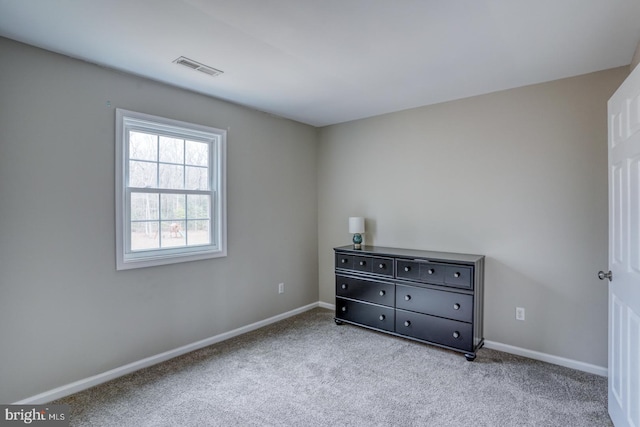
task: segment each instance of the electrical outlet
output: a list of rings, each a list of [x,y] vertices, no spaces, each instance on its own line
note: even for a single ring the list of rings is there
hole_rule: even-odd
[[[516,320],[524,321],[525,319],[525,308],[521,307],[516,307]]]
[[[278,292],[279,294],[283,294],[284,292],[284,283],[279,283],[278,286]]]

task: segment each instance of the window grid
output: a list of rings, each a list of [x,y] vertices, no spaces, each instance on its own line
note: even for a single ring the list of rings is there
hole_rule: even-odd
[[[207,176],[210,176],[212,144],[205,141],[194,141],[192,142],[207,144],[208,160],[209,166],[204,166],[188,163],[186,149],[186,139],[180,138],[183,162],[160,161],[161,153],[161,140],[163,136],[168,139],[179,139],[174,136],[144,133],[154,137],[156,148],[156,160],[139,159],[129,155],[131,144],[131,134],[136,130],[130,129],[127,133],[127,157],[129,161],[128,166],[130,167],[132,161],[156,165],[155,186],[147,187],[134,187],[128,183],[127,187],[129,206],[131,211],[131,199],[130,194],[142,190],[153,189],[150,193],[159,195],[158,206],[158,217],[157,221],[149,220],[132,220],[129,214],[128,220],[129,224],[141,222],[157,223],[158,248],[136,249],[132,247],[130,231],[127,247],[127,253],[149,250],[161,250],[167,247],[163,243],[163,223],[180,224],[184,223],[184,245],[177,245],[173,247],[191,247],[189,240],[189,222],[196,221],[211,220],[211,203],[209,203],[209,214],[206,218],[190,217],[187,194],[198,194],[209,195],[210,191],[187,189],[187,176],[186,167],[198,167],[207,171]],[[168,218],[162,216],[163,208],[163,194],[170,194],[185,195],[184,210],[184,218]],[[162,188],[160,177],[162,164],[180,166],[182,170],[182,189]],[[213,228],[209,225],[209,242],[213,241],[212,232]],[[169,231],[169,236],[173,232]],[[131,174],[127,173],[128,178]],[[208,183],[207,188],[211,187]]]
[[[190,244],[189,223],[195,221],[211,221],[211,203],[209,202],[208,216],[204,217],[191,217],[190,215],[187,195],[192,194],[210,195],[211,191],[187,189],[187,167],[193,167],[207,171],[207,177],[212,176],[210,172],[211,167],[188,162],[187,157],[187,140],[180,137],[183,162],[160,161],[161,145],[161,137],[177,140],[175,136],[159,134],[152,134],[145,132],[145,134],[154,137],[156,148],[156,160],[150,160],[127,155],[129,168],[132,161],[156,165],[155,186],[147,187],[138,187],[132,186],[128,182],[127,189],[128,193],[148,192],[146,190],[151,189],[150,194],[159,194],[158,209],[159,215],[157,220],[135,220],[128,217],[129,223],[155,223],[158,228],[158,248],[145,250],[161,250],[166,247],[163,243],[163,223],[184,223],[184,234],[185,244],[174,247],[184,247],[195,246]],[[184,210],[184,218],[162,218],[163,204],[162,194],[172,194],[185,195]],[[182,189],[165,188],[161,186],[161,170],[160,165],[167,165],[180,166],[182,170]],[[131,134],[136,131],[131,129],[127,134],[127,152],[130,153],[131,141]],[[193,142],[207,145],[207,153],[213,153],[212,144],[205,141],[191,141]],[[127,253],[143,251],[146,249],[133,249],[130,239],[127,248]],[[214,227],[209,227],[209,242],[213,241],[212,231]],[[208,163],[211,163],[211,155],[209,155]],[[212,187],[207,182],[207,188]],[[130,179],[130,173],[126,174]],[[129,201],[130,210],[131,205]]]

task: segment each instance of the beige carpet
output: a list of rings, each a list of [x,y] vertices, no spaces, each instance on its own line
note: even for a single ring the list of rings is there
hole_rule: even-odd
[[[334,325],[332,311],[315,309],[301,315],[137,372],[55,402],[71,405],[71,425],[78,426],[439,426],[612,426],[606,408],[607,378],[482,348],[474,362],[467,362],[461,354],[347,325]]]

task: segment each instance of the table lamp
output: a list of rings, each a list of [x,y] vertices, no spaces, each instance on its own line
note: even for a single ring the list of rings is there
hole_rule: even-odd
[[[362,217],[349,217],[349,231],[353,236],[353,248],[357,250],[361,250],[362,238],[361,233],[365,233],[365,219]]]

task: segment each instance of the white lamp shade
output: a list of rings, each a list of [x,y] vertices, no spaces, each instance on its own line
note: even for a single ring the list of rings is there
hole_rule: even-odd
[[[366,232],[365,231],[365,219],[362,217],[350,217],[349,220],[349,233],[353,234],[358,233],[358,234]]]

